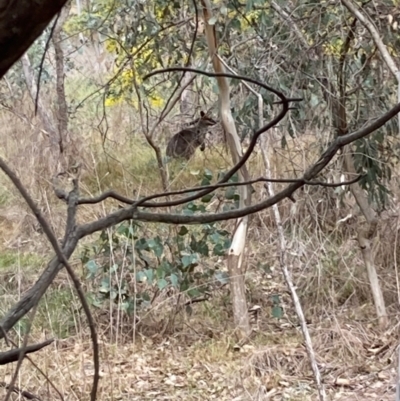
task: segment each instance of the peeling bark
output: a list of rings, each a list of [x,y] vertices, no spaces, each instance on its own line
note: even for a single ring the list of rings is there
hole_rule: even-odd
[[[242,218],[237,220],[232,242],[231,246],[228,253],[228,260],[227,264],[230,277],[231,294],[232,300],[234,320],[237,331],[237,335],[239,339],[244,339],[250,334],[251,330],[249,321],[247,304],[245,294],[245,289],[244,270],[242,265],[245,248],[248,220],[248,215]],[[242,150],[234,121],[231,113],[230,100],[230,93],[228,81],[226,77],[217,77],[218,87],[219,87],[220,109],[221,118],[223,127],[226,133],[228,144],[234,165],[238,162],[242,156]],[[225,69],[221,61],[218,56],[217,43],[214,25],[209,25],[208,22],[212,15],[210,2],[207,0],[202,0],[203,13],[205,24],[205,30],[210,56],[216,73],[224,73]],[[251,195],[250,186],[239,186],[240,201],[239,208],[251,205]],[[249,181],[249,174],[246,166],[244,166],[238,171],[239,181]]]

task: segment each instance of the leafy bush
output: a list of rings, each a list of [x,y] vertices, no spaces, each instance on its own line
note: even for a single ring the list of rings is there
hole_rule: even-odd
[[[149,234],[149,226],[130,221],[122,223],[111,230],[103,231],[95,244],[86,247],[80,257],[86,272],[86,279],[93,284],[94,290],[89,294],[93,305],[100,307],[111,300],[129,314],[140,308],[149,307],[159,294],[172,289],[181,294],[185,294],[192,299],[202,296],[210,291],[215,283],[224,284],[228,283],[228,274],[219,269],[218,262],[210,265],[206,262],[212,257],[220,257],[225,255],[231,243],[231,234],[216,223],[197,226],[186,226],[172,227],[160,224],[155,226],[155,233]],[[182,214],[188,215],[206,212],[206,207],[217,195],[209,194],[197,201],[187,203],[180,210]],[[238,207],[239,197],[234,187],[229,187],[224,190],[224,196],[217,198],[223,203],[222,207],[224,210]],[[211,183],[212,175],[207,169],[200,178],[203,186]],[[231,181],[236,182],[238,177],[233,177]]]

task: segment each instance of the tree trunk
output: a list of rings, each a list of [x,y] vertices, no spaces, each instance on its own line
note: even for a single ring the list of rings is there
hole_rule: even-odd
[[[371,249],[371,243],[376,236],[376,232],[378,221],[376,213],[369,203],[366,195],[358,183],[350,184],[350,190],[365,218],[368,228],[357,226],[358,236],[358,240],[367,272],[370,284],[379,323],[382,328],[386,327],[388,321],[385,304],[374,263],[373,253]],[[331,112],[332,125],[337,136],[342,136],[346,134],[348,130],[347,123],[346,96],[345,62],[347,54],[354,31],[355,19],[353,25],[349,30],[348,36],[342,50],[340,61],[341,62],[336,75],[337,85],[337,92],[332,83],[334,80],[333,73],[326,89],[326,96]],[[344,153],[344,163],[346,172],[351,174],[350,180],[357,175],[350,147],[348,145],[343,149]]]
[[[378,223],[378,218],[373,208],[369,205],[368,200],[362,189],[358,183],[350,185],[350,190],[356,201],[366,220],[367,228],[359,226],[357,228],[358,234],[357,238],[361,251],[368,276],[379,324],[383,328],[387,326],[388,320],[385,304],[374,262],[374,255],[372,249],[372,244],[376,234]],[[356,174],[352,155],[346,151],[350,147],[345,147],[345,165],[347,172],[352,174],[350,178],[354,178]]]
[[[51,147],[54,149],[58,148],[59,139],[58,134],[53,122],[53,118],[51,114],[51,109],[50,105],[45,105],[42,97],[39,96],[37,100],[37,107],[36,105],[37,89],[37,85],[28,55],[26,52],[21,59],[22,63],[25,80],[30,96],[34,105],[37,109],[38,116],[48,136]]]
[[[237,338],[244,339],[250,334],[251,330],[249,321],[246,297],[243,263],[248,222],[248,215],[237,220],[231,246],[228,253],[228,262],[227,264],[230,277],[230,283],[234,320],[237,331]],[[223,77],[217,77],[219,91],[220,105],[220,111],[223,128],[227,134],[227,139],[234,165],[241,159],[242,152],[238,135],[231,112],[230,103],[230,92],[227,78]],[[224,73],[225,69],[218,56],[217,43],[215,32],[215,25],[210,25],[208,22],[212,16],[210,0],[202,0],[203,11],[203,15],[205,23],[205,30],[210,56],[216,73]],[[239,186],[240,201],[239,208],[249,206],[251,202],[251,192],[249,186]],[[249,174],[245,165],[238,171],[239,181],[249,181]]]
[[[56,73],[56,83],[57,105],[56,114],[57,118],[58,138],[60,157],[63,171],[67,170],[72,162],[70,159],[71,154],[70,143],[70,136],[68,130],[69,117],[65,91],[65,86],[64,55],[62,47],[62,40],[61,31],[70,11],[71,3],[69,3],[64,8],[61,13],[56,26],[53,32],[52,41],[55,53]]]

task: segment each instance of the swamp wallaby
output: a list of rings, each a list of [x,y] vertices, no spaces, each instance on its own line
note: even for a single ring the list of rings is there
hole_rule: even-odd
[[[205,146],[204,141],[209,127],[215,125],[216,121],[209,117],[202,111],[200,113],[200,118],[194,121],[186,128],[182,130],[173,136],[168,143],[166,150],[167,157],[180,158],[184,158],[188,160],[192,157],[195,152],[196,148],[200,146],[201,150],[203,151]]]

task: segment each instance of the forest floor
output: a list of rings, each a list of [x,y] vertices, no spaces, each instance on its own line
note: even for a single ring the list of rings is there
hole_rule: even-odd
[[[316,388],[302,336],[296,319],[289,305],[285,316],[281,319],[272,318],[269,304],[258,298],[262,312],[253,326],[253,333],[247,344],[237,344],[231,326],[230,312],[221,298],[194,305],[191,317],[183,312],[176,317],[173,327],[166,329],[165,319],[145,319],[136,325],[136,335],[130,330],[118,329],[114,318],[103,312],[95,315],[98,325],[100,340],[101,375],[98,400],[237,400],[318,400]],[[359,310],[331,312],[321,317],[313,316],[309,321],[309,328],[327,394],[331,400],[393,400],[395,392],[398,328],[397,324],[384,332],[378,330],[373,321],[367,321],[364,316],[373,315],[374,311],[365,306]],[[90,338],[83,314],[77,310],[76,298],[71,302],[65,286],[68,277],[62,272],[38,309],[30,338],[30,344],[49,338],[57,338],[54,343],[30,357],[44,373],[40,371],[26,359],[17,378],[17,386],[45,400],[62,399],[52,387],[54,386],[65,400],[88,400],[93,378],[93,359]],[[9,383],[16,364],[0,367],[3,382]],[[10,336],[17,342],[23,339],[24,326],[20,324]],[[1,282],[10,285],[16,277],[3,272]],[[20,255],[20,274],[31,260]],[[2,310],[6,309],[5,293],[2,294]],[[25,276],[23,287],[32,281]],[[120,327],[129,327],[121,323]]]

